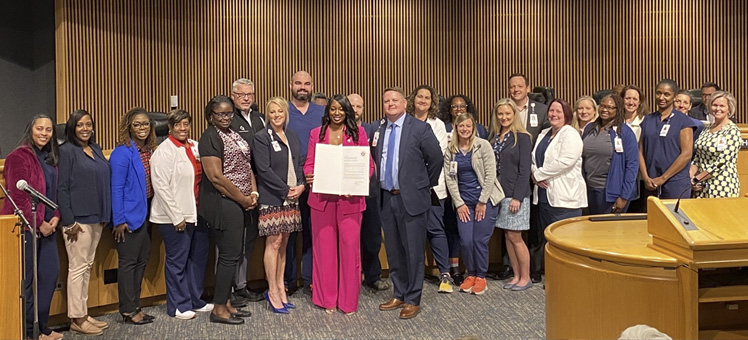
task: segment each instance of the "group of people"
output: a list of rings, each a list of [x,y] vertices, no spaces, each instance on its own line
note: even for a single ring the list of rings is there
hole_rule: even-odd
[[[654,112],[648,114],[644,94],[633,84],[614,90],[597,101],[587,96],[578,99],[573,108],[563,99],[553,99],[548,105],[531,100],[528,77],[516,73],[509,78],[509,97],[494,104],[487,127],[477,121],[476,109],[469,97],[460,93],[442,100],[432,86],[420,85],[408,95],[399,88],[387,88],[382,95],[384,118],[370,123],[362,121],[364,104],[360,94],[334,95],[322,106],[310,102],[314,84],[308,72],[299,71],[290,79],[291,100],[272,96],[265,105],[265,116],[256,110],[254,83],[243,78],[232,83],[231,96],[214,96],[205,107],[204,116],[209,125],[197,141],[190,139],[192,116],[182,109],[168,113],[169,136],[157,146],[154,123],[145,109],[133,108],[120,119],[117,145],[108,158],[96,143],[93,117],[82,109],[71,114],[65,126],[65,143],[59,146],[52,119],[44,115],[33,116],[17,148],[7,157],[4,173],[11,197],[30,219],[31,199],[13,185],[22,179],[59,206],[57,211],[39,205],[37,220],[39,339],[62,339],[46,325],[59,270],[55,232],[60,226],[68,255],[67,310],[73,332],[100,335],[109,325],[87,315],[87,292],[95,251],[104,230],[110,228],[118,254],[119,310],[125,322],[138,325],[154,322],[154,317],[140,310],[140,289],[150,253],[152,227],[156,226],[164,239],[167,315],[180,319],[193,319],[197,312],[210,312],[210,322],[241,325],[251,312],[239,309],[249,301],[265,300],[270,312],[288,315],[296,306],[287,298],[297,290],[297,256],[301,255],[303,287],[312,292],[312,302],[326,312],[356,313],[362,285],[381,292],[391,287],[382,277],[378,256],[383,232],[393,290],[391,298],[379,306],[381,311],[400,310],[398,318],[411,319],[419,313],[424,277],[424,245],[428,238],[440,275],[439,293],[460,291],[477,295],[486,294],[490,237],[496,227],[502,230],[505,242],[504,264],[513,273],[502,288],[519,292],[542,280],[545,227],[562,219],[589,214],[622,213],[636,209],[631,203],[653,195],[664,198],[695,197],[736,197],[739,193],[736,162],[741,139],[737,126],[731,121],[736,109],[735,97],[728,92],[705,89],[705,117],[688,117],[679,85],[667,79],[656,84]],[[368,147],[371,154],[369,196],[334,195],[314,192],[316,162],[315,155],[318,144]],[[246,290],[247,264],[257,237],[265,237],[263,260],[268,289],[258,297]],[[202,300],[211,237],[218,248],[212,304]],[[32,335],[33,299],[27,299],[26,331]],[[296,254],[296,236],[302,236],[302,254]],[[2,213],[14,212],[6,199]],[[27,256],[26,271],[32,273],[31,256]],[[521,233],[529,230],[527,244]]]

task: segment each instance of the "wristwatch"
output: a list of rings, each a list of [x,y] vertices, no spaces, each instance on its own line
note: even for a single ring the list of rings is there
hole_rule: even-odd
[[[63,232],[67,232],[73,229],[78,223],[77,222],[69,226],[63,226],[62,228]]]

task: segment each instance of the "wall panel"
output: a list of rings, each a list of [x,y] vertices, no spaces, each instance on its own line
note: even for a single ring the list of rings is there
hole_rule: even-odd
[[[715,81],[736,95],[740,108],[747,91],[748,73],[745,68],[748,28],[745,2],[697,0],[601,0],[406,1],[392,0],[359,1],[341,0],[315,1],[163,0],[56,0],[57,122],[64,122],[71,111],[80,107],[89,110],[96,120],[98,138],[105,149],[114,147],[117,118],[136,105],[157,111],[168,111],[170,94],[179,96],[179,106],[194,114],[193,136],[206,128],[202,113],[206,101],[215,94],[229,94],[232,80],[245,76],[256,82],[257,99],[263,111],[265,101],[274,95],[289,96],[288,79],[297,70],[306,69],[315,77],[315,89],[329,94],[357,92],[365,97],[367,119],[382,117],[379,99],[383,88],[395,85],[409,90],[422,83],[433,85],[444,97],[461,92],[472,97],[480,112],[479,119],[488,125],[491,104],[507,94],[507,79],[513,72],[527,73],[532,85],[554,86],[557,96],[568,101],[620,83],[638,84],[651,99],[656,81],[664,77],[673,78],[685,88],[695,88],[705,81]],[[748,122],[748,114],[739,109],[738,122]]]

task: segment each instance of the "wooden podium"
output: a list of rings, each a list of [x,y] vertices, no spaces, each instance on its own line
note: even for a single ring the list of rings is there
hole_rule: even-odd
[[[748,207],[748,198],[696,199],[682,200],[677,214],[673,210],[676,201],[650,198],[648,202],[648,215],[623,215],[624,220],[612,215],[590,216],[566,220],[551,225],[545,232],[548,243],[546,249],[546,337],[550,339],[615,339],[624,329],[637,324],[644,324],[654,327],[676,339],[748,339],[748,225],[744,221]]]
[[[0,320],[2,320],[0,331],[0,339],[24,339],[24,321],[22,317],[22,299],[23,291],[22,287],[23,273],[23,260],[22,227],[15,227],[15,223],[18,221],[17,216],[0,216],[0,249],[2,249],[2,256],[0,256],[0,307]]]

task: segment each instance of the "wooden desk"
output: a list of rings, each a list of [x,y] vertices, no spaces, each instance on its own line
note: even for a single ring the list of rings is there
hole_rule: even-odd
[[[548,243],[545,254],[546,268],[546,336],[550,339],[568,339],[617,338],[624,329],[637,324],[645,324],[654,327],[676,339],[693,339],[748,338],[748,267],[748,229],[742,221],[748,205],[748,198],[683,200],[680,207],[699,229],[690,231],[681,227],[680,220],[669,212],[665,206],[675,201],[649,198],[647,220],[593,222],[587,217],[564,220],[549,226],[545,233]]]

